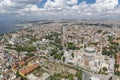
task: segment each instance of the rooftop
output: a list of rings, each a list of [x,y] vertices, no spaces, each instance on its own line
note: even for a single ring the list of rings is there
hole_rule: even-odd
[[[90,53],[94,53],[95,52],[95,48],[93,47],[87,47],[86,49],[85,47],[85,52]]]
[[[115,42],[120,43],[120,40],[113,40],[113,42]]]
[[[39,64],[35,64],[37,63],[33,64],[24,68],[20,69],[19,72],[21,75],[26,75],[34,70],[39,67]]]

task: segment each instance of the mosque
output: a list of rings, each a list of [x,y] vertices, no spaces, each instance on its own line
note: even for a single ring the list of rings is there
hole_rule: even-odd
[[[104,72],[108,73],[110,72],[113,73],[114,73],[114,68],[115,60],[114,59],[107,56],[102,55],[102,45],[100,46],[100,50],[97,50],[97,48],[92,46],[90,46],[84,47],[84,43],[83,45],[83,48],[80,50],[66,51],[64,52],[65,62],[65,63],[70,62],[79,66],[81,66],[91,70],[92,72],[96,72],[97,74],[101,69],[101,71],[105,71],[102,69],[105,68],[108,70]],[[74,53],[74,56],[72,56],[72,53]]]

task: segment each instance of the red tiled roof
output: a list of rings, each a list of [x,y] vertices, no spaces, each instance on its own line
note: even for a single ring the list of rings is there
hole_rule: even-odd
[[[36,57],[34,56],[32,57],[31,57],[25,60],[27,61],[27,62],[33,59],[34,58]]]
[[[22,66],[26,63],[23,61],[19,62],[18,63],[19,66]]]
[[[12,65],[13,69],[17,70],[19,66],[22,66],[26,64],[26,63],[34,58],[34,56],[29,58],[28,58],[24,61],[20,61],[12,64],[14,65],[13,66]]]
[[[120,43],[120,40],[113,40],[113,42],[115,42]]]
[[[120,51],[117,55],[117,64],[120,65]]]
[[[25,75],[31,72],[40,66],[38,65],[40,64],[34,64],[30,66],[28,66],[19,70],[20,73],[24,75]]]

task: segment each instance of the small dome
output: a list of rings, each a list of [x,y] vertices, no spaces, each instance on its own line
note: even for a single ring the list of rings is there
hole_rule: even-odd
[[[85,48],[85,51],[89,53],[94,53],[95,52],[95,48],[93,47],[89,47]]]
[[[91,76],[89,80],[101,80],[95,76],[92,76],[92,78]]]
[[[99,60],[97,59],[95,59],[95,62],[99,62]]]

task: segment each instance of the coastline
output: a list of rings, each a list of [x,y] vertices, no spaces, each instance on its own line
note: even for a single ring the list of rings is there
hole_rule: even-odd
[[[15,24],[1,26],[0,33],[0,35],[7,34],[14,32],[20,31],[21,30],[26,29],[32,26],[32,23],[13,23]]]

